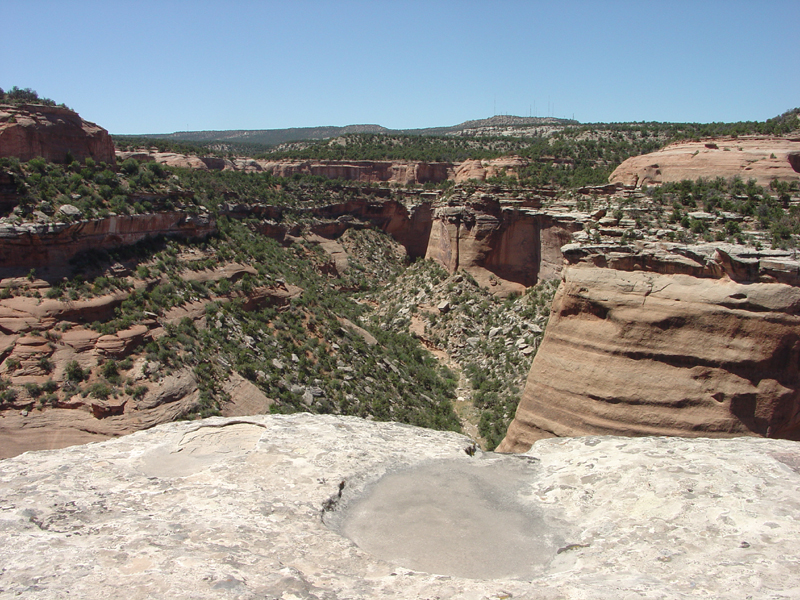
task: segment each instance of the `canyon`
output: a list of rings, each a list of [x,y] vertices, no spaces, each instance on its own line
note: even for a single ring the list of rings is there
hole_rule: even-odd
[[[97,369],[110,357],[138,356],[135,350],[158,340],[164,329],[184,318],[203,328],[207,304],[236,300],[256,308],[302,297],[303,289],[280,280],[232,292],[215,292],[204,301],[187,292],[182,306],[104,336],[88,325],[110,319],[131,294],[176,282],[218,284],[227,290],[243,278],[260,278],[263,270],[223,260],[214,267],[151,278],[134,275],[141,265],[138,258],[123,259],[99,274],[120,281],[121,290],[90,299],[40,297],[63,283],[77,260],[157,238],[174,238],[201,243],[219,234],[218,217],[250,224],[251,230],[288,248],[300,244],[321,252],[320,272],[329,279],[352,273],[353,231],[378,231],[391,237],[410,260],[425,259],[441,266],[452,276],[461,271],[495,296],[512,300],[543,281],[562,280],[539,348],[523,337],[517,346],[536,354],[519,405],[500,450],[518,452],[542,437],[598,434],[719,436],[750,435],[796,439],[800,436],[797,326],[800,271],[794,251],[717,243],[673,243],[687,225],[647,225],[649,211],[657,206],[640,188],[688,178],[750,176],[761,182],[797,183],[797,139],[743,137],[675,143],[653,154],[627,159],[613,172],[608,185],[581,188],[564,195],[551,188],[507,187],[485,181],[501,175],[513,177],[529,163],[517,156],[452,163],[415,161],[272,161],[191,156],[147,150],[117,152],[116,160],[138,164],[157,163],[186,169],[271,174],[279,178],[310,176],[353,182],[332,186],[341,202],[275,205],[231,192],[211,212],[172,180],[164,191],[126,193],[128,202],[146,201],[154,212],[83,218],[80,210],[63,203],[56,214],[14,212],[0,222],[0,273],[10,298],[0,300],[3,339],[2,368],[12,385],[65,384],[67,362],[75,359],[87,369]],[[63,445],[67,442],[42,441],[67,410],[81,409],[80,420],[65,427],[85,435],[115,435],[171,420],[197,406],[198,388],[189,369],[134,401],[68,397],[48,411],[31,411],[25,394],[10,403],[10,431],[44,425],[37,443]],[[48,157],[62,153],[65,138],[57,127],[70,127],[91,148],[73,155],[88,159],[103,136],[65,108],[10,107],[4,122],[11,130],[24,126],[53,142]],[[747,221],[756,247],[769,242],[752,217],[694,212],[686,215],[723,238]],[[251,404],[265,411],[274,400],[247,389]],[[13,206],[24,192],[11,180],[3,198]],[[423,320],[407,326],[432,349]],[[224,385],[239,394],[244,381],[234,373]],[[42,150],[30,139],[27,149],[7,146],[22,156]],[[201,249],[198,260],[212,261],[213,254]],[[436,190],[417,186],[454,182]],[[447,299],[437,311],[447,313],[452,303]],[[146,379],[140,364],[133,372]],[[228,415],[245,409],[228,406]]]
[[[791,220],[800,204],[793,147],[761,142],[735,164],[715,159],[735,152],[708,143],[620,165],[609,184],[568,189],[498,184],[527,166],[519,157],[446,163],[418,161],[260,161],[145,152],[116,155],[123,167],[112,177],[93,166],[0,171],[0,361],[0,596],[63,597],[65,593],[87,597],[451,598],[790,597],[796,595],[800,472],[800,270],[792,233],[765,219],[772,212]],[[781,199],[751,188],[746,198],[719,186],[710,201],[699,185],[685,198],[651,191],[663,182],[716,175],[785,182]],[[179,168],[244,176],[226,188],[221,176],[207,188],[185,186]],[[68,190],[35,197],[22,174]],[[247,192],[246,177],[271,182],[256,193]],[[56,135],[51,160],[67,152]],[[322,186],[307,177],[340,180]]]
[[[449,180],[459,183],[471,180],[481,181],[501,175],[516,175],[519,169],[527,165],[528,160],[518,157],[505,157],[483,160],[468,160],[460,163],[415,161],[343,160],[272,160],[262,159],[202,157],[170,152],[161,152],[145,149],[130,151],[116,151],[119,162],[132,158],[138,161],[159,163],[167,166],[217,171],[267,172],[279,177],[290,177],[294,175],[308,175],[366,183],[389,183],[403,185],[437,184]]]

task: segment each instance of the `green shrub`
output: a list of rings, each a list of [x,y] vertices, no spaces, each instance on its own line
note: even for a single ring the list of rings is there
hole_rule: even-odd
[[[88,387],[88,394],[94,398],[99,399],[106,399],[112,394],[113,390],[107,383],[101,382],[97,382]]]
[[[69,381],[76,382],[82,382],[88,375],[81,367],[77,361],[73,360],[68,363],[65,368],[65,373]]]

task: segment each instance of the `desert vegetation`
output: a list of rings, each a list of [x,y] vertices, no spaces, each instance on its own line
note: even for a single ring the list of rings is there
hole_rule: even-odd
[[[417,203],[423,192],[440,205],[476,204],[488,197],[510,211],[525,203],[555,214],[579,214],[583,228],[573,238],[587,244],[631,245],[643,240],[687,243],[721,241],[777,250],[795,248],[800,240],[800,192],[796,183],[775,180],[767,187],[739,179],[702,179],[613,192],[583,186],[606,183],[609,174],[624,158],[657,149],[672,140],[715,134],[781,133],[797,121],[797,109],[765,123],[696,125],[651,123],[588,125],[561,122],[520,135],[426,135],[351,133],[330,140],[297,142],[259,150],[270,159],[461,161],[515,155],[528,159],[528,165],[516,174],[500,173],[485,182],[427,184],[426,190],[328,179],[307,175],[279,177],[266,172],[191,170],[128,158],[115,164],[71,160],[60,166],[38,158],[25,162],[12,158],[0,159],[4,227],[45,227],[113,216],[178,211],[215,220],[215,233],[201,240],[150,238],[131,246],[85,252],[73,258],[66,273],[46,277],[32,268],[26,277],[6,278],[0,286],[0,299],[29,298],[34,302],[74,303],[114,298],[112,315],[88,322],[66,321],[30,333],[26,354],[7,352],[0,368],[0,408],[39,410],[97,402],[97,415],[119,415],[126,405],[147,404],[148,395],[170,377],[192,377],[200,400],[179,416],[186,418],[219,414],[230,401],[225,382],[240,374],[270,400],[273,412],[304,411],[352,415],[452,430],[472,425],[485,448],[496,448],[514,414],[529,368],[543,337],[558,280],[541,282],[519,295],[502,298],[478,284],[468,271],[449,273],[434,261],[410,260],[405,249],[369,222],[348,228],[337,221],[334,237],[347,257],[347,269],[339,269],[311,231],[321,223],[313,209],[351,201]],[[79,332],[87,337],[134,335],[135,342],[117,354],[59,359],[68,349],[64,339]],[[234,147],[205,143],[127,138],[117,144],[132,150],[146,143],[163,151],[232,155]],[[20,102],[36,93],[14,88],[10,94]],[[466,402],[475,410],[466,416],[453,408]],[[272,226],[292,235],[269,235]]]

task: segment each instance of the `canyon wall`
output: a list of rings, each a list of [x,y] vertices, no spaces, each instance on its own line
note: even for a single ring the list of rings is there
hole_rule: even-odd
[[[541,280],[556,277],[563,265],[562,245],[571,240],[571,233],[582,229],[582,224],[567,216],[551,215],[544,211],[508,206],[490,197],[484,196],[476,199],[456,202],[441,202],[434,205],[430,237],[425,257],[440,263],[451,273],[463,268],[484,285],[490,287],[505,282],[509,292],[520,292]]]
[[[410,258],[426,258],[437,262],[450,272],[462,269],[470,273],[478,282],[499,294],[518,293],[541,280],[556,278],[562,269],[564,260],[561,248],[572,239],[572,233],[582,229],[583,223],[573,215],[556,213],[521,206],[521,202],[483,194],[465,198],[456,191],[456,195],[444,199],[436,192],[418,194],[402,202],[394,199],[354,199],[346,202],[303,210],[291,210],[259,205],[223,205],[223,213],[236,218],[256,215],[264,219],[258,226],[259,233],[281,240],[302,235],[302,228],[295,223],[296,218],[310,219],[307,228],[312,234],[334,240],[351,228],[375,227],[391,236],[405,248]]]
[[[541,346],[534,360],[516,415],[499,451],[525,451],[537,438],[600,434],[627,435],[733,436],[746,435],[800,439],[800,287],[778,281],[796,283],[800,264],[768,258],[761,260],[738,260],[723,249],[698,261],[676,252],[673,260],[659,260],[656,253],[611,262],[618,268],[597,267],[597,254],[566,268]],[[744,262],[752,266],[749,271],[740,268]]]
[[[121,162],[130,158],[146,162],[157,162],[168,166],[206,170],[226,170],[250,172],[269,172],[278,177],[290,177],[295,174],[319,176],[328,179],[338,179],[368,183],[386,183],[419,185],[429,183],[439,183],[450,180],[459,183],[471,180],[481,181],[498,176],[516,176],[531,161],[517,156],[510,156],[484,160],[468,160],[460,163],[392,160],[303,160],[293,159],[275,160],[244,158],[201,157],[171,152],[161,152],[142,149],[131,151],[116,151],[116,157]]]
[[[98,162],[115,163],[115,150],[113,142],[107,131],[93,123],[84,120],[75,112],[66,108],[31,104],[19,106],[0,105],[0,157],[15,157],[24,162],[40,156],[51,162],[64,163],[68,160],[68,154],[80,161],[91,158]]]
[[[193,215],[180,211],[124,216],[115,216],[72,223],[25,223],[16,225],[0,224],[0,269],[13,270],[46,267],[62,267],[78,254],[93,249],[110,249],[136,243],[146,238],[161,235],[194,238],[205,237],[216,229],[216,224],[212,218],[202,215]]]

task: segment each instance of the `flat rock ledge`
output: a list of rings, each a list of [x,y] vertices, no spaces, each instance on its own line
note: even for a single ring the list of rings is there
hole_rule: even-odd
[[[0,461],[0,598],[234,598],[238,599],[437,598],[777,598],[800,597],[800,443],[758,438],[714,439],[591,437],[542,439],[524,455],[468,454],[469,440],[461,435],[354,418],[296,414],[171,423],[109,441],[51,451],[32,452]],[[380,559],[339,533],[351,510],[363,513],[366,500],[380,498],[381,480],[405,487],[418,469],[421,481],[429,481],[445,470],[454,474],[447,506],[471,483],[491,480],[471,475],[473,469],[498,469],[511,494],[500,503],[536,515],[526,540],[542,536],[534,575],[491,579],[432,573],[409,567],[414,558]],[[486,494],[482,513],[452,507],[449,514],[430,514],[455,528],[469,528],[468,514],[490,514],[494,496]],[[489,539],[485,545],[464,542],[465,554],[515,554],[515,548],[498,548]],[[392,537],[391,514],[375,520]],[[367,510],[382,511],[379,500]],[[481,495],[475,488],[465,498]]]

